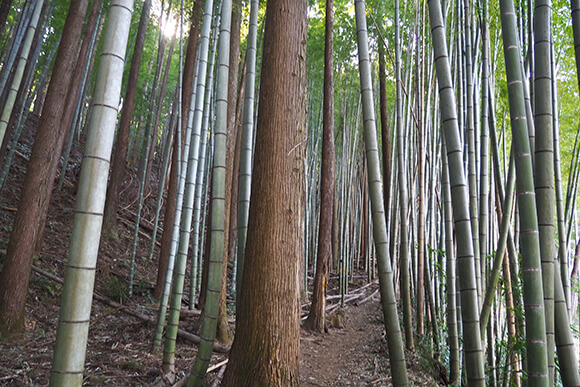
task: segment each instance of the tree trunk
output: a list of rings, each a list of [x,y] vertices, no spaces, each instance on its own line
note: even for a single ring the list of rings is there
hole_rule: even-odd
[[[20,50],[18,60],[12,75],[12,79],[7,92],[6,100],[2,102],[2,108],[0,116],[0,143],[5,142],[5,137],[8,127],[8,123],[16,102],[18,91],[23,80],[25,68],[29,60],[33,40],[37,28],[38,28],[40,16],[44,5],[44,0],[35,3],[34,11],[33,12],[30,23],[26,29],[26,34]]]
[[[82,384],[97,260],[103,213],[105,202],[105,193],[109,171],[111,153],[118,112],[117,104],[120,98],[127,43],[131,22],[133,0],[113,0],[109,8],[93,102],[94,107],[89,124],[85,155],[83,159],[71,241],[65,273],[50,383],[50,387],[65,386],[78,386]],[[71,4],[84,3],[80,1]]]
[[[546,327],[549,384],[554,385],[555,370],[554,355],[555,342],[554,299],[554,259],[556,255],[554,214],[555,202],[554,177],[554,138],[553,115],[551,46],[552,42],[551,27],[551,1],[539,0],[535,2],[534,15],[534,91],[534,124],[536,132],[535,140],[534,177],[538,217],[538,229],[540,240],[541,270],[542,274],[544,295],[544,307]]]
[[[181,128],[187,128],[188,114],[185,114],[190,108],[195,77],[196,65],[196,58],[198,45],[199,29],[199,25],[201,13],[204,7],[205,0],[195,0],[192,6],[193,12],[190,25],[188,42],[186,52],[186,58],[183,69],[182,88],[182,103]]]
[[[437,78],[438,82],[441,112],[441,118],[447,151],[452,198],[453,213],[455,229],[457,236],[457,273],[459,280],[461,311],[464,333],[464,340],[465,362],[468,384],[475,386],[485,386],[484,358],[479,325],[479,312],[473,235],[470,221],[469,202],[469,194],[464,169],[462,145],[460,139],[457,117],[457,108],[452,80],[443,19],[440,0],[429,0],[429,12]]]
[[[367,25],[364,0],[356,0],[355,4],[361,96],[363,110],[364,134],[364,139],[368,179],[368,188],[371,205],[373,228],[373,238],[376,251],[382,309],[394,386],[407,386],[408,382],[403,340],[398,317],[398,312],[395,291],[393,281],[393,274],[388,249],[387,233],[380,168],[378,143],[377,138],[370,65]]]
[[[106,233],[112,237],[117,238],[117,208],[119,203],[120,197],[119,193],[124,181],[126,165],[126,161],[129,139],[132,118],[134,110],[137,91],[137,84],[150,12],[152,3],[151,0],[144,0],[134,48],[129,76],[127,83],[126,93],[119,126],[112,163],[110,180],[107,192],[103,227]]]
[[[334,19],[333,0],[326,0],[325,52],[324,81],[323,121],[322,158],[320,190],[321,194],[317,260],[312,303],[308,317],[304,324],[305,328],[322,333],[325,328],[325,318],[327,286],[330,262],[332,254],[332,239],[333,209],[335,198],[335,160],[334,137],[334,90],[333,67],[333,31]],[[365,203],[369,202],[364,196]]]
[[[251,182],[253,147],[254,115],[254,105],[256,74],[256,56],[259,4],[258,0],[251,0],[249,27],[247,41],[245,85],[243,113],[242,140],[241,147],[239,175],[238,206],[237,254],[236,279],[236,292],[237,310],[239,310],[239,296],[242,285],[242,277],[244,262],[248,220]]]
[[[60,124],[71,79],[77,58],[78,45],[88,4],[87,0],[71,2],[53,72],[59,75],[51,80],[37,134],[22,191],[17,214],[8,247],[3,270],[0,276],[0,336],[7,336],[24,328],[25,303],[36,241],[42,237],[43,231],[40,227],[46,218],[56,171],[66,131],[65,127]]]
[[[226,155],[225,188],[226,192],[225,199],[224,228],[224,250],[222,274],[222,287],[220,296],[218,320],[216,339],[222,343],[229,344],[231,340],[229,329],[227,310],[226,306],[227,284],[227,267],[230,258],[229,253],[230,238],[235,236],[229,232],[231,228],[232,212],[234,210],[232,198],[237,197],[237,189],[234,188],[233,181],[234,172],[237,176],[237,171],[234,171],[234,163],[237,133],[236,118],[238,87],[240,40],[241,8],[241,0],[234,0],[232,6],[232,14],[230,44],[230,50],[228,84],[229,84],[228,93]]]
[[[252,182],[252,194],[244,268],[236,334],[223,386],[276,385],[299,386],[299,339],[300,333],[298,272],[302,254],[302,228],[304,201],[304,171],[306,104],[306,58],[307,1],[270,0],[267,4],[263,63],[254,170]]]
[[[408,203],[407,180],[406,167],[404,151],[403,114],[402,100],[403,98],[401,71],[401,47],[399,13],[399,0],[395,0],[395,38],[396,60],[395,76],[396,80],[396,106],[397,160],[399,193],[400,233],[399,253],[400,261],[400,279],[401,295],[403,307],[403,318],[405,330],[405,344],[407,349],[411,351],[414,349],[414,337],[412,317],[411,290],[411,274],[409,268],[408,227],[407,219]]]
[[[171,159],[171,167],[168,185],[167,200],[164,216],[164,230],[162,238],[158,265],[157,278],[153,294],[154,298],[159,299],[162,294],[165,281],[172,240],[173,228],[175,221],[176,202],[177,198],[178,178],[177,172],[178,170],[176,153],[177,151],[177,142],[174,137],[173,155]],[[183,77],[182,110],[182,125],[176,126],[182,128],[182,132],[186,128],[188,116],[185,112],[190,112],[191,96],[195,75],[195,69],[199,23],[202,5],[198,4],[199,0],[196,0],[194,7],[194,13],[185,62]],[[185,102],[186,98],[185,91],[186,87],[190,90],[186,99],[190,102]],[[192,48],[193,40],[195,40],[195,47]],[[182,133],[175,134],[183,137]],[[192,25],[196,25],[195,30]]]
[[[540,245],[538,230],[538,220],[534,187],[533,164],[524,96],[524,82],[522,75],[518,36],[516,25],[514,4],[512,0],[500,0],[503,42],[512,132],[512,147],[514,154],[516,166],[516,181],[519,216],[521,258],[526,338],[526,360],[528,375],[528,385],[548,385],[548,358],[546,346],[547,341],[544,308],[544,294],[542,284],[542,275]]]

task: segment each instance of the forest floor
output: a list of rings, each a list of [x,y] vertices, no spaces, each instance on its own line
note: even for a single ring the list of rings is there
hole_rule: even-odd
[[[150,351],[155,327],[149,321],[156,321],[158,306],[151,295],[155,281],[157,249],[152,261],[147,258],[151,240],[150,222],[156,200],[153,194],[149,196],[143,210],[142,231],[137,249],[136,267],[137,271],[133,298],[128,298],[126,285],[129,275],[129,261],[136,217],[134,211],[138,190],[136,179],[133,175],[127,181],[121,196],[121,208],[119,215],[118,239],[101,238],[95,287],[96,297],[93,303],[85,366],[84,385],[101,386],[149,386],[160,377],[162,353]],[[10,340],[0,341],[0,386],[43,386],[48,384],[57,327],[61,285],[71,232],[75,201],[75,172],[79,170],[73,166],[62,188],[54,190],[40,254],[35,259],[26,306],[26,330]],[[330,315],[331,326],[327,334],[315,334],[303,331],[301,337],[301,386],[387,386],[391,384],[390,370],[382,316],[376,282],[366,286],[361,279],[351,285],[351,301],[341,309],[335,309]],[[20,145],[6,187],[0,198],[0,268],[5,255],[24,177],[26,161],[31,149],[31,137],[29,132]],[[438,368],[418,349],[414,354],[407,354],[408,371],[411,384],[431,386],[440,384]],[[195,361],[197,346],[190,341],[182,338],[177,341],[176,360],[177,379],[183,378]],[[199,315],[194,312],[183,312],[179,328],[195,334],[199,326]],[[223,365],[208,373],[208,384],[215,381],[217,386]],[[222,364],[228,355],[215,353],[211,364]],[[73,149],[72,165],[80,165],[80,150]]]

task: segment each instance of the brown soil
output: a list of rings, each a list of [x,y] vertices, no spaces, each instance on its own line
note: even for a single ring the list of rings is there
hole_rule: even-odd
[[[323,335],[303,332],[301,339],[301,386],[307,387],[324,386],[388,386],[392,384],[382,313],[378,295],[374,295],[371,300],[360,305],[355,304],[347,305],[341,312],[344,317],[344,329],[331,328],[328,333]],[[407,369],[411,385],[435,386],[439,384],[431,375],[436,373],[430,371],[429,362],[414,355],[407,353]],[[369,289],[370,293],[378,286]]]
[[[379,302],[376,296],[361,305],[347,305],[343,311],[345,327],[341,329],[331,328],[328,334],[320,335],[303,332],[301,340],[301,378],[303,386],[341,386],[356,385],[385,386],[390,384],[389,364]],[[93,301],[87,353],[84,385],[121,386],[147,386],[159,378],[162,354],[151,351],[154,326],[122,311],[98,301]],[[26,303],[27,317],[25,333],[6,341],[0,341],[0,386],[42,386],[48,384],[57,324],[61,285],[36,271],[31,276],[29,296]],[[95,289],[98,293],[121,303],[129,310],[156,319],[157,306],[151,296],[155,278],[158,250],[152,262],[148,258],[151,231],[145,226],[138,245],[134,296],[130,299],[125,297],[134,228],[134,212],[138,190],[136,177],[128,177],[121,199],[119,238],[115,240],[101,239]],[[41,253],[34,263],[35,267],[62,279],[72,225],[76,176],[75,169],[70,167],[62,190],[55,189],[48,219]],[[25,137],[10,173],[10,178],[0,200],[0,267],[3,260],[17,206],[19,193],[25,171],[25,162],[31,148],[30,137]],[[197,346],[178,338],[176,358],[177,377],[181,379],[194,363]],[[428,364],[423,360],[410,357],[409,364],[410,379],[416,384],[435,385],[436,381],[422,364]],[[150,192],[143,211],[144,226],[153,219],[156,199]],[[180,328],[197,334],[198,317],[193,314],[181,318]],[[80,151],[75,148],[72,164],[80,165]],[[225,355],[214,354],[212,365],[225,359]],[[372,294],[377,288],[377,284],[365,289],[366,294]],[[208,381],[216,378],[219,368],[210,374]]]

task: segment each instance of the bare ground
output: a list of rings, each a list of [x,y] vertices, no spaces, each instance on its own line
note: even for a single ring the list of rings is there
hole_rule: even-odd
[[[361,305],[347,304],[341,313],[344,317],[344,329],[330,328],[329,333],[321,335],[302,332],[301,343],[301,386],[389,386],[391,380],[380,306],[376,295]],[[162,354],[151,350],[154,329],[151,324],[101,302],[94,300],[87,349],[84,386],[148,386],[159,378]],[[61,285],[36,271],[31,274],[29,295],[26,304],[27,317],[25,333],[6,341],[0,341],[0,386],[44,386],[48,384],[57,324]],[[156,270],[156,257],[152,262],[147,258],[150,244],[150,231],[145,228],[138,245],[135,295],[130,300],[125,296],[132,242],[135,200],[138,190],[135,178],[129,178],[121,198],[119,238],[115,240],[102,239],[100,248],[95,290],[100,294],[121,303],[130,311],[156,319],[157,305],[151,296]],[[62,279],[73,218],[75,173],[69,171],[63,188],[54,192],[41,253],[35,260],[34,266]],[[25,160],[31,144],[25,138],[11,172],[7,187],[0,198],[0,267],[3,260],[17,206],[19,193],[25,170]],[[428,362],[416,355],[408,355],[408,370],[413,385],[437,385]],[[188,341],[178,338],[176,358],[177,377],[181,379],[194,363],[197,346]],[[189,314],[181,318],[180,327],[189,332],[197,333],[198,316]],[[152,219],[156,199],[150,195],[143,212],[144,223]],[[211,364],[221,363],[227,356],[215,353]],[[378,285],[366,287],[361,300],[373,293]],[[208,384],[216,379],[221,367],[209,373]],[[77,149],[72,161],[81,159]]]

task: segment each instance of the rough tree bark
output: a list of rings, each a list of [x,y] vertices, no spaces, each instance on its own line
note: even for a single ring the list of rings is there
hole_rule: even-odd
[[[54,183],[54,179],[67,128],[60,124],[71,79],[77,59],[78,47],[84,20],[89,0],[71,2],[68,13],[53,71],[58,76],[51,79],[30,160],[28,166],[16,217],[8,247],[3,270],[0,276],[0,336],[7,336],[23,329],[25,316],[25,303],[36,241],[42,237],[43,231],[40,227],[46,217]]]
[[[333,0],[326,0],[325,50],[323,113],[322,165],[321,170],[321,201],[317,255],[317,260],[312,302],[309,314],[304,324],[305,329],[321,332],[325,331],[325,316],[327,286],[330,260],[332,255],[332,240],[333,210],[335,191],[335,160],[334,137],[334,107],[333,52],[332,48],[333,42]]]
[[[247,242],[236,334],[223,386],[278,385],[299,386],[299,281],[297,277],[302,254],[302,226],[304,202],[304,173],[306,101],[306,65],[307,1],[271,0],[267,2],[262,74],[251,204]]]

